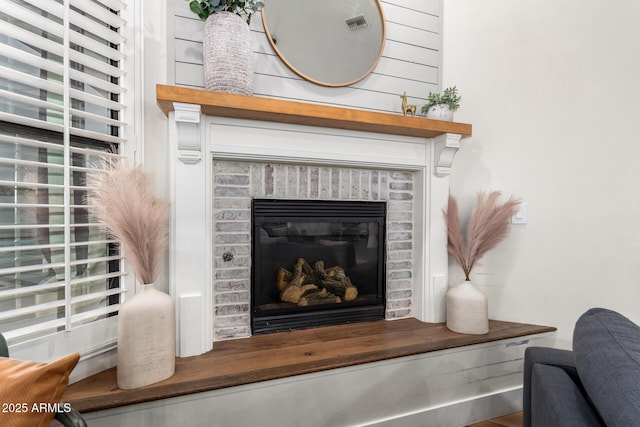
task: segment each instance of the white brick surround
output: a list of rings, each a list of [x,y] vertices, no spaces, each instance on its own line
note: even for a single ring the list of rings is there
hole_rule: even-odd
[[[410,171],[393,171],[372,169],[213,160],[213,194],[214,295],[213,324],[215,341],[250,336],[250,300],[251,198],[258,198],[377,201],[387,201],[386,284],[386,319],[392,319],[412,316],[412,310],[414,183],[414,173]],[[231,252],[234,256],[233,260],[225,262],[221,257],[224,252]]]
[[[382,200],[387,201],[386,319],[413,317],[426,322],[444,321],[444,304],[447,285],[448,260],[446,250],[446,234],[441,212],[446,203],[449,185],[448,172],[462,135],[445,133],[433,138],[426,138],[307,125],[267,121],[202,115],[200,105],[175,103],[169,117],[171,152],[170,167],[172,214],[170,256],[170,293],[175,298],[178,341],[177,354],[182,357],[203,353],[210,350],[214,341],[248,336],[250,332],[250,202],[253,197],[291,198],[329,200]],[[225,262],[221,256],[226,249],[234,253],[234,260]]]

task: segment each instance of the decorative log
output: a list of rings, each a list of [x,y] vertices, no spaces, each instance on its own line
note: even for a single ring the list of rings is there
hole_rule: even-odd
[[[314,273],[315,275],[323,280],[329,279],[329,278],[324,268],[324,262],[322,261],[317,261],[314,265]]]
[[[353,285],[348,277],[346,277],[342,280],[335,280],[331,279],[322,281],[322,287],[326,288],[330,292],[340,297],[345,301],[352,301],[357,297],[358,293],[357,288]]]
[[[343,297],[345,301],[350,301],[355,300],[358,294],[358,290],[357,287],[352,284],[349,277],[344,277],[346,278],[342,281],[347,284],[346,285],[345,293],[344,297]]]
[[[307,285],[301,297],[304,297],[311,294],[316,293],[323,291],[324,291],[328,293],[325,289],[319,289],[317,286],[313,285],[312,287]]]
[[[290,282],[292,285],[301,286],[303,281],[303,275],[302,268],[305,262],[304,258],[299,258],[293,269],[293,273]]]
[[[329,295],[329,291],[323,288],[324,289],[319,289],[314,293],[319,297],[325,297]]]
[[[292,276],[292,273],[285,269],[281,267],[278,270],[277,280],[276,285],[279,292],[282,292],[290,284]]]
[[[342,267],[336,266],[325,269],[323,261],[317,261],[312,266],[303,258],[299,258],[293,268],[292,273],[280,266],[278,273],[276,286],[280,292],[280,301],[294,303],[303,306],[317,304],[339,303],[343,301],[351,301],[357,298],[358,292],[357,288],[353,285]]]
[[[343,268],[339,266],[335,266],[327,269],[326,270],[327,277],[337,280],[343,280],[346,276],[346,275]]]
[[[341,303],[340,297],[328,292],[324,289],[319,292],[314,292],[300,298],[298,302],[298,306],[303,306],[325,304],[330,304]]]
[[[314,276],[306,276],[305,274],[304,279],[302,285],[311,284],[313,284],[319,287],[321,287],[322,284],[321,281]]]
[[[304,259],[301,258],[303,262],[302,266],[302,270],[305,276],[313,276],[314,274],[314,272],[312,268],[308,262]]]
[[[281,301],[285,302],[289,302],[295,304],[297,304],[302,296],[309,290],[314,289],[318,287],[312,284],[301,286],[293,285],[289,285],[285,290],[281,292],[280,297]]]

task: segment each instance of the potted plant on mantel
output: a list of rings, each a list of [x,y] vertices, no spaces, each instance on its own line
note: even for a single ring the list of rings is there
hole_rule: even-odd
[[[453,121],[453,112],[457,111],[460,106],[461,97],[456,86],[454,86],[444,90],[442,94],[430,92],[428,96],[428,103],[422,106],[422,112],[426,114],[427,118],[439,120]]]
[[[251,47],[251,35],[249,26],[252,15],[264,7],[263,2],[252,0],[191,0],[189,4],[190,10],[205,22],[203,44],[203,59],[204,87],[208,90],[247,95],[253,95],[254,76],[253,53]]]

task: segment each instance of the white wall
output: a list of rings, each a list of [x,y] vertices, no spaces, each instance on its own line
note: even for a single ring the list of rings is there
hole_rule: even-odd
[[[570,346],[575,321],[588,307],[601,306],[619,310],[636,322],[640,321],[640,168],[640,147],[636,125],[640,111],[637,105],[640,88],[640,4],[629,0],[619,2],[535,0],[513,2],[509,0],[444,0],[443,86],[457,85],[464,99],[455,120],[473,123],[473,137],[464,143],[452,170],[451,190],[468,212],[478,190],[494,189],[519,196],[528,204],[529,224],[514,226],[508,240],[486,257],[476,277],[489,297],[491,318],[558,326],[558,346]],[[451,279],[460,274],[456,266],[451,265]]]

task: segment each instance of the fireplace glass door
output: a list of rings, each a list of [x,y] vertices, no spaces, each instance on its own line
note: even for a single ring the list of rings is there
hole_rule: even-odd
[[[252,206],[252,327],[254,334],[300,329],[312,327],[384,319],[385,303],[385,232],[386,202],[253,199]]]

